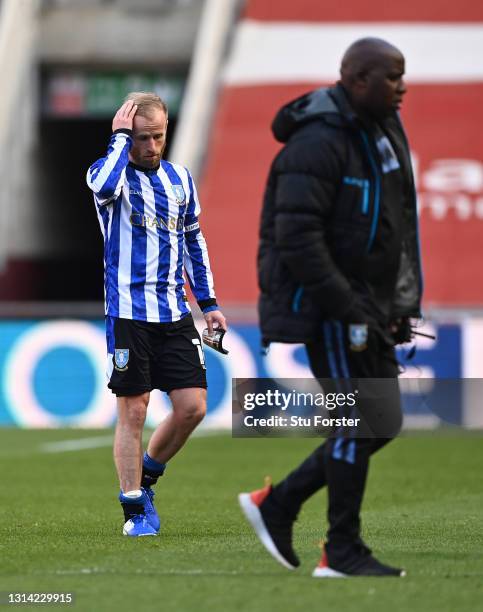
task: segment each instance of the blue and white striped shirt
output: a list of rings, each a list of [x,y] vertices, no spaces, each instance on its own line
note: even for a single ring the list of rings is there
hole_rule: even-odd
[[[96,161],[87,172],[87,184],[93,192],[99,221],[104,239],[105,312],[109,316],[153,322],[170,322],[179,320],[190,312],[184,288],[183,268],[187,274],[194,295],[203,311],[213,309],[216,302],[206,243],[198,223],[200,207],[194,182],[188,170],[181,166],[162,160],[158,169],[144,169],[129,162],[129,151],[132,145],[132,140],[128,131],[118,131],[111,136],[107,156]]]

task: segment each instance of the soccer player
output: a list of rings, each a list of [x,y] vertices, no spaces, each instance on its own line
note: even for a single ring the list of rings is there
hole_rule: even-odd
[[[281,108],[273,124],[274,136],[285,144],[272,165],[264,200],[258,268],[261,291],[260,318],[264,342],[304,342],[313,376],[347,387],[352,379],[389,379],[383,384],[391,391],[386,402],[378,401],[378,392],[359,407],[363,417],[370,422],[372,436],[337,430],[280,484],[240,496],[241,506],[261,541],[276,560],[291,570],[300,564],[292,545],[292,527],[305,500],[327,485],[329,529],[323,557],[313,573],[314,577],[367,576],[403,576],[404,571],[378,561],[360,537],[360,513],[371,456],[396,436],[402,422],[394,345],[411,339],[410,317],[419,317],[422,291],[415,189],[407,140],[398,114],[406,89],[404,79],[405,59],[399,50],[384,40],[369,38],[354,42],[343,56],[340,81],[334,87],[317,89]],[[373,427],[390,424],[378,433]]]
[[[226,321],[217,304],[206,244],[199,225],[200,206],[192,177],[186,168],[163,160],[169,112],[166,105],[155,93],[133,92],[115,114],[112,125],[113,131],[106,156],[96,161],[88,170],[87,183],[92,190],[104,241],[105,303],[109,387],[117,397],[118,420],[114,440],[114,457],[121,488],[119,497],[124,513],[124,535],[135,537],[157,535],[161,523],[153,502],[153,486],[164,472],[168,461],[179,451],[206,413],[206,374],[201,340],[195,328],[184,288],[184,269],[210,332],[217,328],[226,329]],[[155,388],[169,393],[173,412],[155,429],[143,456],[142,435],[150,393]]]

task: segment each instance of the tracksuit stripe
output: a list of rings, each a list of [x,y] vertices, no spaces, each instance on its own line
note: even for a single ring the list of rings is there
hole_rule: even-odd
[[[336,438],[332,453],[333,460],[334,459],[341,460],[343,460],[343,448],[345,440],[345,438]]]
[[[341,321],[336,321],[329,323],[324,323],[325,338],[329,356],[329,349],[331,349],[334,362],[334,370],[331,368],[331,373],[334,371],[338,373],[340,368],[343,378],[347,380],[347,388],[351,391],[350,375],[350,371],[344,342],[343,327]],[[356,443],[356,439],[349,439],[345,437],[337,437],[332,452],[332,457],[338,460],[342,460],[352,464],[355,464]],[[334,351],[332,341],[332,331],[337,341],[337,351]],[[339,359],[339,369],[337,366],[337,352]]]
[[[337,339],[340,358],[341,366],[342,371],[344,378],[350,379],[350,375],[347,357],[344,344],[343,331],[343,327],[341,321],[335,321],[334,324]]]
[[[345,457],[345,461],[352,464],[355,464],[356,452],[356,439],[351,439],[348,444],[346,453]]]
[[[334,351],[332,335],[332,328],[330,322],[325,321],[323,324],[324,334],[324,338],[331,376],[335,381],[336,387],[337,389],[339,385],[338,378],[339,380],[339,375],[337,367],[335,351]],[[338,460],[343,460],[343,454],[344,438],[336,438],[332,450],[332,458]]]

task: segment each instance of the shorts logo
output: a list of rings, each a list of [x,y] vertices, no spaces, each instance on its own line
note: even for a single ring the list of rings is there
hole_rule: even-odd
[[[349,324],[349,334],[350,348],[352,351],[359,352],[364,350],[367,348],[368,332],[368,324]]]
[[[186,197],[184,190],[182,185],[172,185],[172,188],[175,198],[177,204],[180,205],[184,204]]]
[[[115,349],[114,360],[116,370],[120,371],[124,371],[128,369],[127,365],[129,360],[129,349]]]

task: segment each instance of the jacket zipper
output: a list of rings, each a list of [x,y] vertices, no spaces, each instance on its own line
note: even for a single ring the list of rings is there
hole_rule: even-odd
[[[368,214],[369,206],[369,181],[365,179],[363,182],[363,186],[362,188],[363,192],[362,207],[362,214],[366,215]]]

